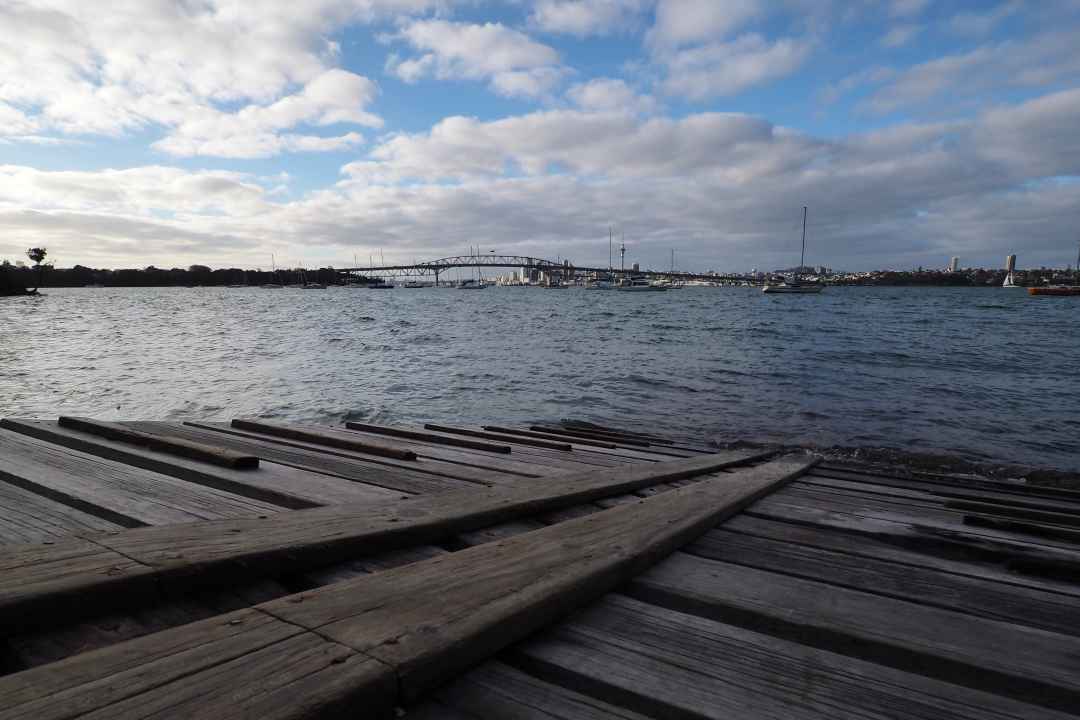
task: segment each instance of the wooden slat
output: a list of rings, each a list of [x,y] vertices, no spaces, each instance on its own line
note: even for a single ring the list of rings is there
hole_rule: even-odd
[[[824,510],[837,513],[849,513],[863,517],[908,524],[926,535],[937,535],[946,540],[976,541],[983,539],[1026,545],[1029,551],[1059,550],[1071,554],[1078,550],[1069,543],[1047,539],[1026,537],[1013,533],[965,526],[963,522],[964,514],[959,511],[939,510],[927,504],[920,505],[886,502],[863,498],[855,498],[838,494],[810,493],[785,487],[785,491],[767,499],[762,506],[769,507],[779,504]]]
[[[898,482],[886,478],[881,482],[872,482],[868,480],[848,480],[815,474],[806,476],[799,484],[814,485],[870,493],[890,495],[942,502],[950,500],[964,500],[1053,512],[1080,513],[1080,504],[1056,498],[1028,497],[1022,494],[967,488]]]
[[[424,427],[429,430],[499,441],[570,452],[574,448],[569,444],[524,437],[519,437],[498,433],[426,423]]]
[[[26,543],[37,543],[81,532],[118,530],[123,526],[0,481],[0,545]]]
[[[981,489],[1031,498],[1042,497],[1059,499],[1080,504],[1080,491],[1069,489],[1009,482],[970,477],[959,478],[950,476],[925,474],[900,476],[866,468],[855,468],[826,463],[816,469],[816,474],[833,478],[876,483],[889,483],[914,487],[929,485],[936,487],[951,487],[966,490]]]
[[[386,667],[337,644],[254,610],[244,610],[155,634],[0,679],[0,720],[64,720],[81,716],[118,719],[156,717],[248,717],[261,719],[355,717],[356,707],[363,707],[370,718],[390,718],[395,693],[392,674]]]
[[[1052,720],[1063,720],[1067,715],[986,692],[978,691],[711,620],[673,611],[611,594],[587,610],[544,632],[511,651],[507,660],[538,678],[645,715],[666,720],[766,720]]]
[[[564,476],[539,483],[525,481],[512,485],[461,491],[391,503],[350,505],[286,512],[267,519],[241,519],[142,529],[106,536],[94,536],[94,548],[107,554],[83,566],[80,580],[72,572],[57,580],[57,593],[73,593],[80,583],[85,604],[69,608],[69,613],[89,612],[122,594],[125,577],[137,581],[148,575],[158,576],[164,590],[174,581],[182,590],[226,578],[234,581],[239,578],[323,567],[367,554],[418,544],[436,543],[454,535],[509,520],[585,503],[612,493],[618,493],[677,478],[691,477],[756,460],[759,456],[740,451],[676,461]],[[10,565],[0,596],[0,628],[48,620],[38,612],[49,593],[48,560],[34,549],[0,549],[0,568]],[[71,547],[82,548],[85,540],[58,541],[54,554],[61,558]],[[108,573],[114,563],[128,569],[135,561],[138,572]],[[754,473],[754,467],[739,473]]]
[[[364,431],[370,433],[411,439],[483,451],[507,454],[511,452],[511,447],[504,444],[497,445],[492,443],[474,441],[427,432],[421,432],[397,427],[350,421],[344,424],[347,429]]]
[[[890,542],[884,537],[846,532],[822,526],[802,525],[754,516],[745,512],[723,524],[724,529],[755,536],[840,552],[870,561],[882,560],[920,567],[932,568],[955,575],[979,578],[1026,587],[1032,587],[1055,593],[1080,597],[1080,585],[1024,575],[1009,571],[999,565],[982,562],[970,557],[952,558],[907,548]]]
[[[401,493],[374,485],[337,479],[318,473],[269,462],[262,463],[259,468],[242,471],[210,466],[204,463],[115,442],[60,427],[53,421],[4,420],[1,424],[4,428],[58,445],[199,484],[292,509],[366,500],[375,501],[401,497]]]
[[[903,601],[767,571],[676,553],[666,562],[634,580],[628,592],[636,598],[676,610],[731,623],[908,671],[921,673],[977,689],[1009,695],[1019,700],[1062,710],[1080,708],[1080,638]]]
[[[275,505],[178,480],[167,476],[58,446],[6,430],[0,430],[0,456],[5,457],[0,479],[126,527],[187,522],[203,519],[266,515],[282,509]]]
[[[573,607],[593,599],[653,563],[761,495],[805,471],[813,462],[792,459],[773,462],[737,473],[720,475],[646,500],[425,561],[264,604],[261,609],[396,667],[404,698],[411,700],[452,676],[455,671],[484,658]]]
[[[374,443],[369,443],[342,437],[335,433],[309,429],[305,429],[274,423],[242,419],[234,419],[230,425],[238,429],[253,431],[312,443],[401,460],[416,460],[416,454],[410,450],[402,449]]]
[[[705,558],[764,569],[853,589],[1013,623],[1027,625],[1066,634],[1080,635],[1080,606],[1075,597],[990,580],[961,576],[933,569],[885,561],[869,561],[865,558],[786,542],[781,542],[718,529],[708,533],[683,551]]]
[[[483,479],[474,480],[479,473],[446,464],[433,468],[437,463],[380,460],[367,456],[251,433],[241,432],[210,424],[186,423],[170,432],[189,434],[193,437],[221,436],[220,443],[250,450],[265,460],[296,468],[413,494],[433,493],[473,486]],[[138,423],[153,432],[160,424]]]
[[[581,430],[539,425],[530,425],[529,430],[537,432],[575,437],[637,447],[647,448],[652,444],[648,441],[606,432]]]
[[[225,448],[187,441],[179,438],[167,438],[139,432],[115,423],[78,417],[60,416],[57,423],[62,427],[77,430],[120,442],[130,443],[224,467],[241,470],[258,468],[259,462],[257,457],[234,452]]]
[[[415,708],[408,711],[409,720],[426,717],[445,719],[445,707],[461,712],[463,718],[512,718],[516,720],[631,720],[647,720],[644,716],[540,680],[500,662],[491,661],[475,668],[458,680],[438,690],[433,696],[440,708]]]
[[[0,718],[63,718],[92,713],[122,718],[140,711],[190,711],[201,694],[207,703],[198,712],[220,713],[225,696],[232,699],[231,711],[246,717],[322,717],[327,707],[345,711],[345,702],[365,698],[383,708],[409,702],[557,616],[608,591],[774,487],[805,471],[813,461],[782,460],[704,481],[645,501],[513,537],[258,605],[251,610],[171,630],[0,679]],[[285,686],[314,672],[327,673],[316,682],[287,691]]]
[[[566,441],[566,437],[557,434],[525,430],[495,425],[483,425],[482,428],[487,431],[511,435],[557,441]],[[584,439],[574,440],[574,444],[589,446],[593,446],[613,450],[618,448],[614,443]]]

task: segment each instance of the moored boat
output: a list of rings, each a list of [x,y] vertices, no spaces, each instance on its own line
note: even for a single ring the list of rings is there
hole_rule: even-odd
[[[801,279],[798,273],[802,271],[805,265],[806,225],[808,207],[804,206],[802,229],[802,247],[799,267],[795,274],[789,279],[785,279],[780,282],[766,282],[763,288],[763,293],[776,294],[818,294],[824,289],[824,285],[814,282],[806,282]]]

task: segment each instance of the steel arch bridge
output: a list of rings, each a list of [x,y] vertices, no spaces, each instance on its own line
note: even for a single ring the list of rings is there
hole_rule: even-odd
[[[486,254],[487,255],[455,256],[416,264],[347,268],[340,270],[344,274],[388,278],[411,277],[426,277],[433,276],[438,282],[439,275],[448,270],[456,268],[491,267],[534,269],[552,274],[574,271],[573,265],[563,265],[549,260],[527,256]]]

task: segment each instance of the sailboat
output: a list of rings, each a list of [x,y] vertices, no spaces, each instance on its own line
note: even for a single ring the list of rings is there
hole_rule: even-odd
[[[802,281],[797,272],[793,278],[784,280],[778,283],[766,283],[763,289],[763,293],[815,294],[819,293],[825,288],[821,284]],[[805,264],[805,250],[807,207],[804,205],[802,232],[802,249],[799,268],[800,273]]]
[[[1009,271],[1001,287],[1008,288],[1023,288],[1024,286],[1016,284],[1013,271]]]
[[[276,268],[276,260],[274,255],[272,253],[272,274],[273,282],[269,283],[265,283],[260,286],[261,288],[272,289],[279,289],[284,287],[278,280],[278,274]]]

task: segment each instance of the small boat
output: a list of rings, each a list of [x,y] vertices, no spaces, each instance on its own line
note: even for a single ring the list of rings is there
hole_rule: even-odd
[[[487,285],[482,282],[478,282],[473,279],[462,279],[456,286],[457,289],[472,290],[483,290],[487,288]]]
[[[307,282],[301,286],[301,289],[310,290],[327,290],[327,285],[322,283],[314,282]]]
[[[403,287],[408,288],[423,288],[428,286],[424,283],[419,281],[408,281],[404,283]]]
[[[767,282],[763,288],[763,293],[776,294],[818,294],[824,289],[823,285],[813,282],[805,282],[799,277],[798,272],[801,272],[805,265],[805,250],[807,207],[804,206],[802,229],[802,248],[799,267],[798,271],[792,278],[777,282]]]
[[[811,294],[820,293],[825,287],[817,283],[810,283],[795,279],[782,281],[777,283],[766,283],[762,292],[772,294],[788,293]]]
[[[633,292],[666,291],[667,287],[650,283],[648,279],[642,275],[636,275],[629,278],[624,278],[615,288],[615,290]]]
[[[375,282],[366,284],[367,289],[392,289],[395,287],[394,284],[388,283],[381,279],[380,279]]]
[[[1024,287],[1015,283],[1014,273],[1011,270],[1007,275],[1001,287],[1010,288],[1021,288]]]
[[[1030,295],[1041,296],[1080,296],[1080,286],[1053,285],[1055,286],[1029,287],[1028,291]]]

